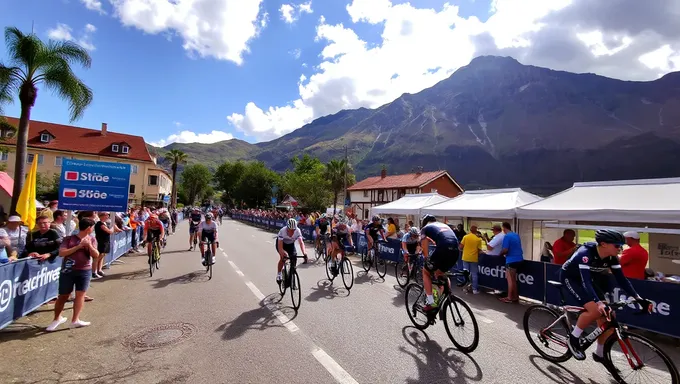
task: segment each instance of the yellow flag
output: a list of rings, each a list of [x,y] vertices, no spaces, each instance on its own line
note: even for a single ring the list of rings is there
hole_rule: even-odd
[[[17,204],[17,212],[21,217],[23,222],[29,229],[33,229],[35,225],[37,213],[36,210],[36,189],[37,185],[36,180],[37,175],[38,155],[34,155],[34,156],[31,168],[27,176]]]

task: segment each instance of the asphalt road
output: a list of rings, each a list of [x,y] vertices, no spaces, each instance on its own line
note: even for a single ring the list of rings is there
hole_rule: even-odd
[[[323,264],[300,265],[298,269],[302,286],[302,304],[297,314],[291,307],[290,294],[281,299],[275,281],[274,234],[235,221],[225,220],[220,230],[221,245],[212,281],[207,279],[197,251],[188,252],[188,223],[184,222],[170,239],[161,262],[161,269],[149,278],[145,254],[124,257],[125,264],[112,266],[106,278],[93,282],[89,293],[96,300],[86,304],[82,319],[94,322],[91,327],[48,334],[41,330],[51,319],[51,306],[20,320],[11,332],[0,332],[0,383],[58,383],[75,381],[86,383],[393,383],[611,383],[611,379],[601,366],[589,359],[583,362],[572,360],[560,365],[549,363],[538,356],[525,338],[521,322],[526,306],[500,303],[493,295],[461,295],[474,309],[481,332],[479,348],[469,355],[456,351],[440,322],[422,332],[412,327],[404,308],[402,293],[391,273],[383,280],[372,270],[366,275],[355,261],[355,286],[348,293],[337,278],[332,285],[327,281]],[[183,341],[149,350],[135,348],[130,340],[148,327],[181,324],[187,337]],[[181,331],[165,331],[147,337],[141,341],[165,342]],[[664,348],[678,362],[678,348],[664,344]]]

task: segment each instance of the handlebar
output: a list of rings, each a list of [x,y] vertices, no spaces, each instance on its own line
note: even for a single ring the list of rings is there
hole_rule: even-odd
[[[635,313],[636,315],[647,314],[651,313],[651,308],[652,303],[646,300],[649,304],[648,308],[641,307],[643,306],[637,302],[639,301],[635,298],[628,298],[627,300],[623,300],[612,303],[604,303],[606,308],[615,310],[616,311],[620,310],[634,302],[639,309]]]

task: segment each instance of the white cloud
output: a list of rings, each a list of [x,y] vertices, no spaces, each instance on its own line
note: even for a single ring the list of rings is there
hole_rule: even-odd
[[[324,44],[319,65],[313,66],[315,73],[301,78],[298,84],[299,97],[281,106],[262,108],[251,102],[247,103],[243,114],[233,113],[227,118],[236,128],[259,140],[275,138],[300,127],[316,118],[350,108],[375,107],[388,103],[406,92],[415,93],[442,80],[476,56],[483,54],[510,55],[524,63],[577,72],[593,72],[608,76],[634,80],[653,79],[666,72],[680,69],[680,28],[671,16],[680,12],[680,1],[662,0],[652,5],[636,0],[621,0],[593,3],[588,0],[492,0],[491,15],[485,23],[474,17],[464,18],[459,15],[458,7],[446,4],[438,10],[417,8],[407,3],[394,5],[391,0],[353,0],[346,8],[352,22],[378,25],[382,28],[381,43],[377,45],[366,44],[350,25],[330,24],[321,15],[315,39]],[[282,19],[294,20],[294,12],[282,7]]]
[[[208,144],[233,139],[233,135],[227,132],[214,130],[209,133],[197,133],[186,129],[175,134],[170,135],[166,139],[162,139],[156,142],[150,143],[152,145],[158,147],[163,147],[172,143],[201,143]],[[173,122],[178,127],[182,125],[178,122]]]
[[[300,58],[301,54],[301,50],[298,48],[296,49],[292,49],[294,50],[289,51],[289,54],[295,58],[296,60]]]
[[[103,8],[102,3],[100,0],[80,0],[85,6],[86,8],[90,10],[95,11],[105,16],[106,12]]]
[[[267,23],[267,13],[262,10],[262,0],[109,0],[113,6],[116,15],[124,25],[134,27],[151,34],[174,32],[183,39],[183,48],[191,54],[197,54],[202,57],[213,57],[217,59],[231,61],[240,66],[243,62],[243,54],[249,52],[249,42],[258,35]]]
[[[292,4],[282,4],[278,11],[281,13],[281,19],[285,21],[286,23],[291,24],[298,20],[303,13],[307,13],[309,14],[313,13],[312,6],[311,8],[312,2],[311,0],[309,1],[298,5]]]
[[[92,41],[92,36],[95,31],[96,33],[96,27],[91,24],[86,24],[81,34],[76,38],[72,33],[73,31],[71,27],[66,24],[58,23],[55,28],[48,30],[48,37],[53,40],[58,40],[71,41],[78,44],[83,48],[89,51],[92,51],[96,49]]]

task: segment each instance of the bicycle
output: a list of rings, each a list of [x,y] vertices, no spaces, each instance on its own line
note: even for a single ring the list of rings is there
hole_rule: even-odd
[[[408,316],[415,327],[421,331],[436,323],[437,315],[443,322],[447,333],[456,348],[462,352],[469,353],[473,351],[477,348],[479,341],[479,327],[473,312],[467,303],[452,293],[449,286],[451,277],[455,277],[458,282],[457,285],[461,287],[459,278],[463,278],[466,285],[469,278],[469,272],[465,270],[461,271],[453,269],[453,272],[448,272],[443,276],[439,276],[432,281],[433,285],[442,289],[442,293],[435,296],[435,305],[439,308],[428,313],[424,311],[426,295],[422,284],[415,282],[408,284],[405,293],[405,304]],[[474,335],[470,343],[465,345],[457,340],[452,334],[453,326],[456,328],[464,327],[468,321],[472,323]],[[416,319],[418,312],[424,315],[425,318],[423,323],[419,323]],[[447,312],[451,312],[453,319],[452,325],[446,316]],[[464,310],[469,316],[470,320],[466,321],[462,315]]]
[[[374,241],[373,247],[367,251],[362,253],[362,266],[365,272],[368,272],[372,266],[375,266],[376,271],[379,277],[383,279],[386,274],[387,270],[387,265],[385,261],[380,256],[378,244],[386,243],[386,241],[382,239],[377,239],[379,240]]]
[[[159,239],[155,238],[152,243],[152,251],[148,261],[149,267],[150,277],[154,276],[153,275],[154,269],[158,270],[160,262],[160,248]]]
[[[351,261],[345,256],[344,252],[339,263],[337,263],[338,272],[342,277],[343,285],[349,292],[353,286],[354,281],[353,268]],[[332,262],[332,258],[330,256],[326,258],[326,272],[328,279],[332,282],[337,275],[333,275],[331,271]]]
[[[297,311],[299,309],[301,302],[301,293],[299,276],[296,269],[297,259],[307,259],[307,255],[291,257],[287,255],[284,259],[284,266],[282,270],[282,278],[279,284],[279,289],[282,298],[284,296],[287,288],[290,287],[291,297],[293,305],[293,309]],[[297,295],[297,301],[295,300]]]
[[[212,253],[212,246],[213,242],[211,239],[210,241],[202,242],[203,243],[205,248],[204,249],[203,259],[205,263],[206,271],[207,272],[209,276],[209,280],[211,280],[213,275],[213,264],[212,259],[214,256]]]
[[[675,384],[680,383],[680,377],[677,369],[668,355],[659,348],[650,340],[642,336],[630,332],[613,317],[605,317],[606,322],[587,335],[580,338],[582,351],[587,350],[596,340],[598,336],[611,329],[615,331],[605,340],[603,352],[605,367],[618,383],[631,383],[623,378],[640,371],[646,365],[640,360],[640,356],[633,347],[631,341],[645,345],[660,358],[660,363],[653,365],[658,366],[664,363],[668,369],[667,379],[660,382]],[[566,305],[562,283],[548,280],[548,283],[559,288],[561,301],[559,306],[554,309],[544,304],[538,304],[530,306],[525,313],[523,323],[525,334],[533,348],[546,360],[556,363],[567,362],[572,356],[568,344],[573,325],[569,315],[579,315],[585,311],[583,307]],[[549,317],[547,327],[540,326],[535,338],[529,329],[529,320],[537,317],[541,312]],[[614,366],[613,357],[620,357],[615,355],[621,355],[631,372],[624,375],[620,369]],[[630,305],[633,301],[627,300],[607,304],[607,308],[616,311]],[[541,345],[552,351],[551,343],[565,350],[554,356],[541,349]],[[622,352],[612,354],[612,349],[617,343]],[[563,328],[563,332],[557,333],[556,326]],[[644,307],[639,313],[646,313]],[[648,379],[644,379],[643,383],[649,383]]]
[[[327,247],[329,234],[325,233],[326,234],[320,234],[321,238],[319,240],[319,245],[315,250],[315,261],[317,261],[323,256],[324,263],[326,263],[328,258],[327,251]]]
[[[402,259],[395,264],[395,275],[398,285],[402,288],[406,288],[410,281],[414,281],[422,284],[422,268],[424,264],[424,258],[421,252],[413,254],[408,253],[408,261],[406,264]],[[404,269],[407,269],[405,276],[404,274]]]

